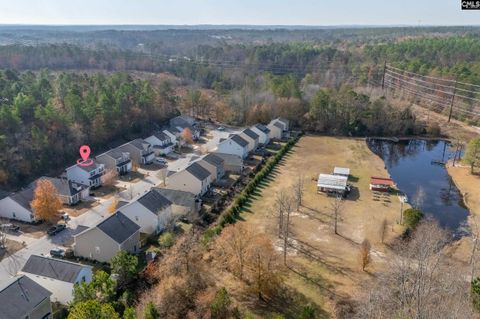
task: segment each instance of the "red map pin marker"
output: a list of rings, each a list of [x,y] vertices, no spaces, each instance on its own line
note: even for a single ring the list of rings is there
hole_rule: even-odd
[[[91,151],[89,146],[88,145],[84,145],[80,147],[80,155],[82,159],[84,162],[88,160],[89,156]]]

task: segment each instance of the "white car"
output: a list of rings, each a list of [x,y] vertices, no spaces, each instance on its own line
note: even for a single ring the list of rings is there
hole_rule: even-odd
[[[158,157],[156,158],[155,158],[154,162],[158,164],[165,165],[167,165],[168,162],[164,158]]]

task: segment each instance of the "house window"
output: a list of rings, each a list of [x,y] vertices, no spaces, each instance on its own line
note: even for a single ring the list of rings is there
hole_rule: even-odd
[[[13,218],[16,218],[16,213],[14,211],[12,214]]]
[[[84,282],[86,281],[86,277],[84,276],[83,275],[81,281]]]
[[[100,252],[100,247],[96,246],[95,247],[95,253],[99,254]]]
[[[137,246],[135,244],[134,246],[134,252],[138,251],[137,250]]]

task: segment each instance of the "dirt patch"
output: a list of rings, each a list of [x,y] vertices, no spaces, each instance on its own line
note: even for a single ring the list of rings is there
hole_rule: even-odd
[[[21,242],[9,239],[6,239],[5,248],[0,248],[0,261],[4,258],[9,256],[13,254],[23,248],[24,248],[24,246]]]
[[[96,195],[93,196],[98,197],[100,197],[104,199],[107,199],[111,197],[124,190],[126,189],[122,187],[117,187],[109,185],[104,185],[100,187],[91,191],[92,192]]]
[[[77,217],[81,215],[92,208],[98,205],[98,201],[82,201],[77,204],[73,206],[64,206],[63,211],[67,213],[70,217]]]
[[[144,176],[144,175],[137,171],[132,171],[127,174],[119,176],[118,180],[124,182],[136,183],[137,182],[141,180]]]
[[[298,175],[305,176],[305,188],[304,201],[300,211],[291,215],[291,238],[288,261],[290,273],[287,280],[287,284],[299,291],[318,305],[332,312],[334,307],[332,301],[344,303],[356,298],[366,282],[382,270],[385,265],[385,261],[391,253],[387,246],[381,243],[381,226],[384,219],[387,221],[386,244],[401,235],[402,228],[396,222],[400,215],[401,203],[396,195],[383,194],[379,197],[374,195],[369,189],[370,176],[388,176],[382,160],[370,151],[364,139],[308,136],[302,138],[271,175],[272,179],[255,197],[246,213],[241,216],[260,231],[270,234],[278,247],[278,227],[274,209],[275,194],[281,190],[291,188]],[[332,204],[334,198],[317,193],[316,182],[319,173],[332,173],[335,166],[351,168],[353,191],[344,202],[338,225],[339,236],[334,234]],[[359,245],[365,239],[369,239],[372,245],[374,263],[367,268],[368,272],[361,271],[358,259]]]

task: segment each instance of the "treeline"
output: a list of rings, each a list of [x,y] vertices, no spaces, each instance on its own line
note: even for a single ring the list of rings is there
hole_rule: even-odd
[[[83,144],[90,144],[94,153],[113,140],[129,134],[138,134],[170,116],[176,110],[173,88],[167,84],[154,86],[148,81],[134,79],[130,75],[123,73],[89,75],[73,73],[30,72],[22,73],[7,70],[0,73],[0,145],[3,151],[0,155],[0,184],[21,185],[30,179],[51,169],[64,167],[78,157],[78,147]]]

